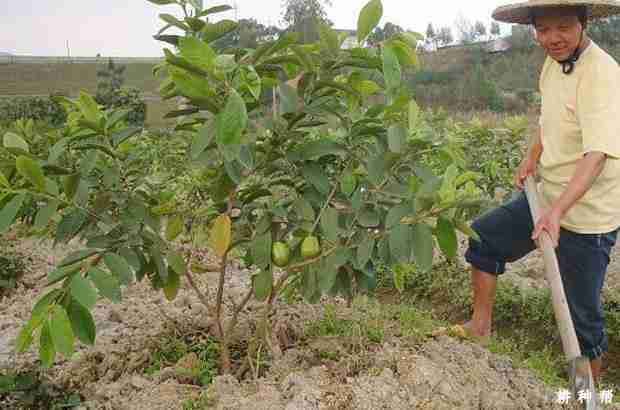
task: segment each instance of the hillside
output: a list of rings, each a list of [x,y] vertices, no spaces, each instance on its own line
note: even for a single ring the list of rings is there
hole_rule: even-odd
[[[418,100],[423,105],[436,107],[441,106],[455,110],[490,109],[497,111],[507,111],[522,112],[530,110],[535,104],[537,100],[538,77],[545,57],[543,50],[536,46],[510,50],[502,53],[490,54],[475,46],[442,49],[421,55],[421,70],[408,75],[410,85],[413,89]],[[602,45],[616,60],[620,60],[620,49],[619,45],[608,46]]]
[[[82,64],[59,63],[61,64],[14,64],[0,65],[0,96],[21,95],[43,95],[58,92],[69,95],[76,95],[80,89],[85,89],[91,92],[95,92],[97,80],[96,72],[103,65],[86,63]],[[153,64],[135,63],[137,64],[128,64],[125,73],[125,86],[138,88],[148,95],[157,95],[158,81],[152,74]]]

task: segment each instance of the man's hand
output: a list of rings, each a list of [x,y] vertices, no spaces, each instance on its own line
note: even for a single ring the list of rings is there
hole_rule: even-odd
[[[537,161],[533,160],[532,158],[526,157],[520,164],[514,177],[514,185],[520,190],[524,190],[524,182],[527,177],[531,175],[535,176],[537,164]]]
[[[561,217],[560,213],[552,209],[553,210],[544,210],[541,217],[537,222],[534,228],[531,238],[538,243],[538,241],[543,230],[548,233],[552,241],[554,247],[557,248],[559,243],[560,231],[560,221]]]

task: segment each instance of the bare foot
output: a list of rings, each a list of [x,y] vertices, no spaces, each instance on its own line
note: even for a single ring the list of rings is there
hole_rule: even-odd
[[[466,329],[467,333],[476,337],[485,337],[490,336],[491,332],[491,325],[482,326],[474,324],[472,320],[471,320],[461,325]]]

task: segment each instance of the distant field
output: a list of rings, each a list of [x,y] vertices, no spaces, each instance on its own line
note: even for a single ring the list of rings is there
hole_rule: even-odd
[[[45,95],[55,92],[61,92],[70,96],[77,95],[80,89],[85,89],[91,92],[95,92],[97,81],[96,72],[103,65],[86,63],[74,64],[69,63],[47,64],[23,64],[12,64],[0,65],[0,95]],[[137,63],[126,65],[125,76],[125,86],[135,87],[141,90],[147,95],[157,95],[158,81],[152,74],[153,64]]]
[[[33,63],[19,63],[13,64],[0,65],[0,97],[39,95],[47,95],[51,93],[60,92],[69,96],[77,96],[80,90],[84,89],[91,93],[95,93],[97,81],[96,72],[103,65],[91,63],[53,63],[49,64]],[[142,91],[147,103],[147,125],[152,126],[162,126],[171,122],[163,119],[165,113],[174,108],[174,103],[159,101],[158,94],[159,80],[153,76],[152,71],[154,64],[146,63],[132,63],[126,65],[124,86],[137,88]]]

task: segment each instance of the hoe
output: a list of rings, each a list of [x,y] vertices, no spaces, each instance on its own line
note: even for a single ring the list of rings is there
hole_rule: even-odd
[[[582,355],[567,302],[557,259],[552,241],[548,233],[543,231],[539,240],[539,248],[542,250],[547,280],[551,288],[553,305],[556,321],[558,325],[564,352],[569,364],[569,373],[572,398],[577,399],[580,392],[590,392],[591,400],[581,400],[580,409],[591,410],[599,409],[594,383],[588,358]],[[534,222],[540,218],[540,208],[537,188],[533,178],[529,175],[525,182],[525,191]]]

